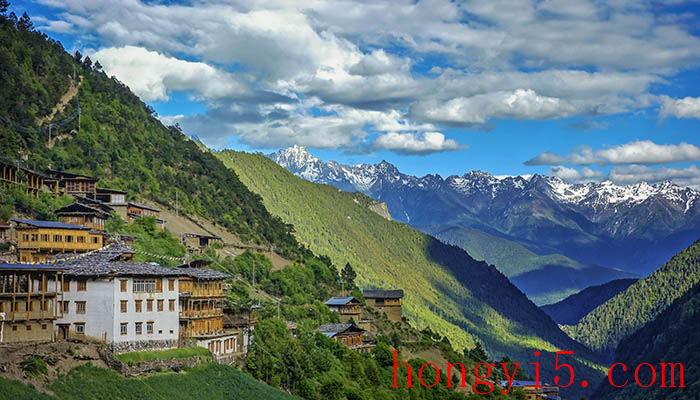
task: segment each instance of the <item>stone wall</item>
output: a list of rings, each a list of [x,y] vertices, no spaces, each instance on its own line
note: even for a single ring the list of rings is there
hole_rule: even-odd
[[[178,340],[144,340],[142,341],[114,342],[109,344],[108,347],[113,353],[118,354],[129,352],[161,350],[171,349],[178,347]]]

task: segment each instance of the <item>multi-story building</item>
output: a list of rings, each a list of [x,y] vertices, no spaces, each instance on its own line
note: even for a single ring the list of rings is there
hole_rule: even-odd
[[[11,219],[16,224],[17,246],[20,262],[43,262],[47,259],[62,253],[83,253],[102,248],[104,244],[104,237],[102,233],[95,231],[89,227],[71,224],[63,222],[29,220],[20,219]]]
[[[354,325],[355,324],[324,324],[318,327],[318,331],[329,337],[337,340],[352,350],[361,351],[367,351],[375,346],[372,344],[366,344],[363,339],[365,330]]]
[[[36,195],[45,188],[46,183],[45,181],[46,177],[42,174],[36,171],[27,168],[21,167],[16,164],[3,161],[0,161],[0,181],[6,185],[22,185],[27,193]]]
[[[96,186],[99,178],[57,170],[49,169],[44,172],[48,176],[44,179],[47,183],[52,182],[58,193],[74,196],[81,196],[95,199],[96,195]]]
[[[58,266],[21,264],[0,264],[0,343],[29,342],[48,342],[54,339],[53,321],[57,319],[62,298],[61,285],[64,269]]]
[[[404,290],[363,290],[363,295],[366,305],[374,307],[381,313],[385,313],[390,320],[396,322],[401,321],[402,315],[402,305],[401,300],[404,296]]]
[[[245,310],[238,310],[224,309],[224,315],[223,324],[224,330],[235,335],[230,340],[228,346],[224,345],[225,349],[231,350],[233,355],[237,355],[246,354],[249,346],[251,342],[255,326],[258,322],[257,307]]]
[[[84,226],[91,228],[97,231],[106,231],[105,224],[108,219],[111,218],[111,214],[103,209],[102,208],[94,207],[90,204],[84,204],[87,202],[76,202],[58,209],[54,211],[60,222]]]
[[[362,312],[361,303],[351,295],[346,297],[332,297],[328,300],[325,303],[331,311],[337,313],[341,322],[346,323],[352,319],[357,322],[359,321]]]
[[[121,352],[173,348],[178,346],[179,324],[178,285],[180,272],[173,268],[167,268],[151,263],[142,263],[121,261],[128,252],[121,249],[113,248],[68,261],[60,261],[56,264],[66,268],[60,317],[56,322],[57,335],[59,339],[78,338],[90,338],[107,343],[114,352]]]
[[[223,311],[225,295],[224,290],[224,280],[230,278],[228,274],[200,267],[209,263],[199,261],[184,265],[174,269],[180,274],[179,289],[180,315],[180,335],[182,340],[191,339],[195,341],[198,346],[206,347],[215,355],[231,354],[236,350],[237,332],[228,331],[224,329],[223,319],[224,315]]]
[[[188,250],[194,253],[203,253],[206,249],[208,247],[215,243],[221,243],[222,241],[221,237],[213,235],[202,234],[196,233],[188,233],[190,232],[181,234],[181,240]]]
[[[113,205],[126,205],[126,198],[127,192],[115,189],[103,188],[96,188],[96,200],[106,204]]]

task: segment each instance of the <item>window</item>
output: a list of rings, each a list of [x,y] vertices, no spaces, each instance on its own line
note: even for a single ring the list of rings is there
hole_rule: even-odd
[[[169,299],[169,311],[175,311],[175,300],[173,299]]]
[[[142,333],[142,323],[140,322],[136,322],[135,325],[135,332],[137,335],[141,335]]]
[[[133,282],[133,292],[135,293],[146,292],[150,293],[155,292],[156,288],[156,281],[151,279],[147,280],[136,280],[136,278]]]
[[[173,279],[169,279],[168,282],[168,290],[170,291],[174,291],[175,289],[175,280]]]
[[[31,241],[34,242],[38,241],[38,234],[31,234]]]
[[[128,324],[126,323],[121,323],[120,326],[120,334],[123,335],[127,335],[128,331]]]
[[[70,235],[66,235],[65,238],[65,242],[68,243],[73,243],[74,241],[74,236]]]
[[[75,302],[76,310],[76,314],[85,314],[86,312],[86,302],[84,301],[77,301]]]
[[[75,330],[76,334],[84,334],[85,332],[85,324],[83,323],[76,323],[75,326]]]
[[[50,241],[49,240],[49,235],[47,234],[41,234],[41,241],[46,242]]]
[[[54,235],[53,237],[53,241],[57,243],[58,243],[62,242],[62,238],[64,238],[60,235]]]
[[[120,303],[120,307],[121,313],[125,313],[127,312],[128,302],[127,300],[122,300]]]
[[[66,292],[70,292],[70,281],[68,280],[64,281],[63,280],[62,287],[63,291]]]
[[[127,292],[127,288],[128,280],[121,280],[120,283],[120,291],[123,292]]]
[[[69,312],[69,301],[63,301],[63,312],[64,314],[68,314]]]
[[[153,327],[154,323],[152,322],[147,322],[147,332],[148,334],[152,334],[153,332]]]
[[[13,325],[12,327],[12,331],[17,331],[17,325]]]
[[[77,291],[86,291],[86,288],[87,280],[78,280],[77,283]]]
[[[139,313],[142,312],[142,300],[135,300],[135,312]]]
[[[158,334],[162,334],[162,330],[160,330],[159,329]]]
[[[92,240],[93,244],[98,244],[99,242],[99,238],[97,237],[93,237]]]
[[[26,327],[27,332],[28,331],[29,331],[33,330],[30,328],[32,328],[30,324],[29,323]]]
[[[42,324],[42,330],[46,330],[47,328],[47,324]]]
[[[43,302],[40,302],[42,312],[43,311],[49,311],[49,304],[48,300],[43,300]]]
[[[85,243],[85,236],[77,236],[77,243]]]
[[[153,301],[152,299],[148,299],[147,302],[147,312],[152,312],[153,310]]]
[[[4,311],[4,302],[0,302],[0,313],[3,313]]]
[[[156,292],[161,293],[163,290],[163,284],[162,279],[157,279],[156,282]]]
[[[29,236],[30,238],[29,234],[23,234],[22,236],[22,240],[25,241],[29,241]]]
[[[160,299],[158,300],[157,301],[157,310],[158,312],[162,312],[164,308],[164,300]]]

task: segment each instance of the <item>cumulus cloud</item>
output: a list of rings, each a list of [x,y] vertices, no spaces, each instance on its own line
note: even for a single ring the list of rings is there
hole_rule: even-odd
[[[563,156],[548,152],[543,153],[525,162],[525,166],[561,164],[582,165],[604,165],[635,164],[654,165],[671,163],[700,161],[700,148],[692,144],[683,142],[677,145],[671,144],[657,144],[649,140],[636,141],[604,149],[595,150],[587,146],[582,146],[579,151]]]
[[[598,180],[604,176],[603,172],[586,167],[579,169],[572,168],[564,166],[556,166],[551,168],[549,174],[570,182],[577,183],[592,181]]]
[[[446,123],[484,123],[493,118],[518,119],[531,119],[540,120],[564,117],[573,113],[575,108],[567,102],[557,98],[538,95],[535,91],[528,89],[518,89],[511,92],[499,92],[476,95],[468,98],[463,97],[451,99],[445,102],[429,101],[420,103],[413,109],[413,115],[421,119]]]
[[[374,141],[372,147],[377,150],[390,150],[402,154],[424,155],[436,152],[457,150],[466,148],[453,139],[446,139],[444,134],[437,132],[424,132],[423,134],[390,132],[379,136]]]
[[[210,99],[216,99],[226,97],[240,97],[249,96],[253,93],[246,84],[239,81],[233,76],[201,62],[191,62],[169,57],[157,52],[134,46],[126,46],[117,48],[103,48],[92,55],[103,65],[104,71],[110,75],[115,75],[124,82],[138,95],[145,101],[168,100],[168,93],[172,91],[191,91],[200,96]]]
[[[663,118],[670,116],[674,116],[678,118],[696,118],[700,119],[700,97],[695,98],[691,97],[687,97],[680,99],[673,99],[667,96],[661,96],[662,102],[662,107],[659,115]]]

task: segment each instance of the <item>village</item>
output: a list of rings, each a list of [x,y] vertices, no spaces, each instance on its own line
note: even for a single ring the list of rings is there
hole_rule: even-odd
[[[59,341],[80,339],[101,341],[115,354],[138,351],[160,350],[192,346],[205,347],[218,360],[229,360],[246,355],[258,319],[255,305],[248,310],[232,310],[225,307],[226,287],[231,275],[209,268],[211,262],[203,259],[187,260],[174,267],[134,261],[134,236],[106,232],[106,221],[116,215],[128,223],[140,218],[153,217],[159,230],[166,230],[166,222],[155,207],[128,201],[126,191],[98,187],[98,178],[50,169],[42,173],[3,162],[0,166],[0,179],[4,185],[17,185],[33,195],[42,192],[71,196],[75,202],[54,211],[59,221],[43,221],[15,218],[0,222],[0,240],[11,250],[0,257],[0,344]],[[340,323],[320,325],[318,331],[357,351],[366,351],[372,348],[373,320],[362,312],[359,301],[351,296],[329,298],[325,305],[338,314]],[[363,294],[367,305],[385,313],[390,320],[400,322],[402,290],[365,290]],[[190,254],[200,254],[214,243],[222,241],[221,237],[205,233],[184,232],[180,239]],[[293,334],[297,323],[288,321],[288,327]]]

